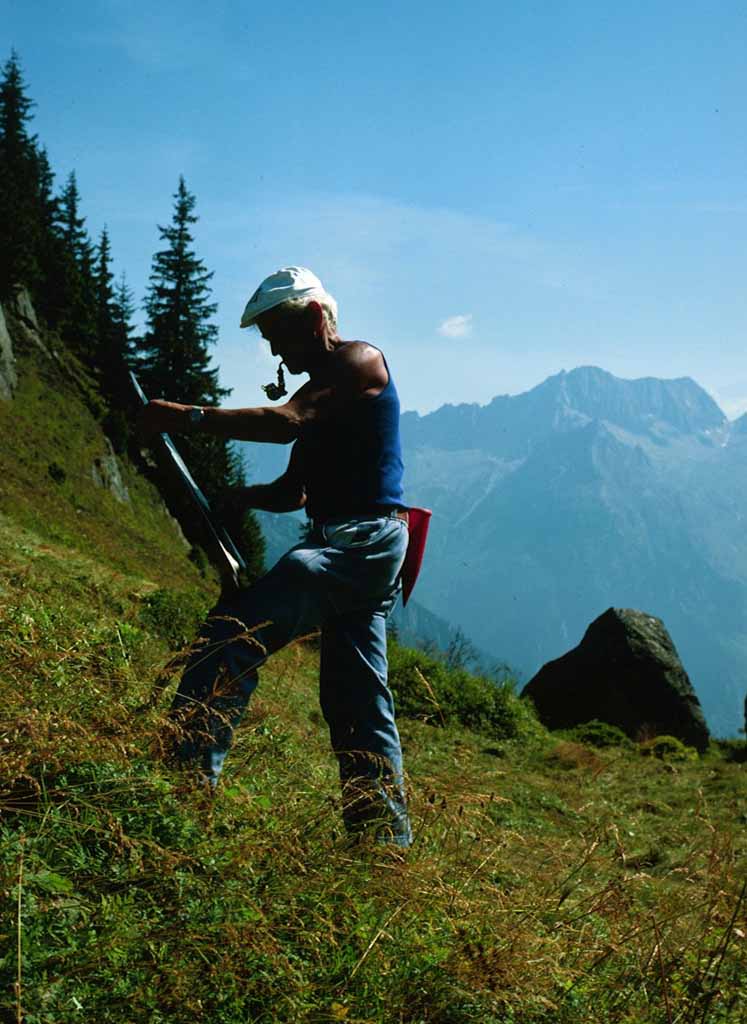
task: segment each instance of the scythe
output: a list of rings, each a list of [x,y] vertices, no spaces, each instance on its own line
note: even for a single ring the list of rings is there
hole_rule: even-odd
[[[199,512],[209,543],[208,555],[218,571],[223,582],[231,584],[237,589],[239,585],[239,573],[246,570],[246,564],[244,559],[226,530],[215,518],[207,499],[195,481],[170,437],[167,433],[159,433],[157,443],[167,465],[172,466],[174,475]],[[131,381],[142,404],[147,405],[148,401],[134,373],[130,372]]]

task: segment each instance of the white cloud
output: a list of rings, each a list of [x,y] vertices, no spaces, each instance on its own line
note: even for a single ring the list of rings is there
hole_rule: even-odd
[[[458,314],[450,317],[443,321],[437,329],[439,334],[451,338],[458,338],[470,336],[472,329],[472,314]]]

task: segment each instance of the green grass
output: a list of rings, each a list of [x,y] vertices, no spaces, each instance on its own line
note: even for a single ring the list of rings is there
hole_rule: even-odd
[[[14,523],[31,531],[40,541],[92,556],[123,572],[144,574],[173,587],[200,587],[200,572],[184,557],[186,546],[155,489],[138,474],[126,459],[121,460],[122,476],[130,494],[131,502],[122,502],[94,483],[92,469],[95,459],[106,453],[105,441],[99,424],[89,406],[94,404],[95,393],[80,390],[80,367],[59,347],[60,363],[48,359],[28,344],[17,353],[21,363],[18,391],[13,402],[0,402],[0,513],[11,516]],[[46,338],[50,345],[55,344],[53,335]]]
[[[745,874],[747,787],[744,765],[714,749],[701,759],[667,760],[622,746],[599,748],[547,735],[522,706],[513,708],[513,730],[464,727],[434,664],[417,661],[446,718],[426,720],[415,700],[401,721],[416,842],[405,858],[373,848],[350,851],[340,830],[336,773],[316,701],[317,654],[313,645],[295,645],[273,659],[234,748],[216,801],[193,789],[160,758],[170,689],[151,701],[154,679],[173,654],[172,611],[183,606],[176,595],[81,555],[67,555],[5,520],[2,531],[0,641],[3,688],[0,854],[2,1012],[16,1020],[20,941],[20,1004],[28,1024],[88,1018],[104,1022],[440,1022],[588,1022],[737,1021],[747,992],[745,907],[740,895]],[[416,655],[396,649],[394,667],[411,666]]]
[[[350,849],[340,827],[337,776],[317,702],[318,653],[313,642],[295,645],[270,659],[213,801],[164,761],[175,654],[215,596],[190,563],[153,490],[127,469],[132,506],[124,506],[89,483],[90,460],[103,441],[79,389],[27,354],[18,398],[0,409],[0,426],[9,442],[0,455],[0,984],[0,1020],[38,1024],[86,1020],[115,1024],[322,1024],[725,1024],[747,1019],[747,919],[744,896],[747,859],[747,756],[741,743],[715,744],[702,758],[662,737],[641,748],[596,725],[552,737],[513,693],[393,644],[392,679],[398,699],[416,844],[405,856],[373,846]]]

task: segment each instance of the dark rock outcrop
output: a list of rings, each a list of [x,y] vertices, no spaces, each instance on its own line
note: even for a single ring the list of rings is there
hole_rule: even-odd
[[[14,304],[16,315],[22,320],[26,322],[29,327],[38,333],[40,329],[39,321],[28,289],[22,288],[16,294],[14,300]]]
[[[543,723],[550,729],[567,728],[595,719],[617,726],[633,739],[642,734],[672,735],[702,751],[708,744],[709,734],[699,702],[670,637],[662,621],[641,611],[611,608],[591,623],[579,645],[561,657],[545,664],[521,693],[532,699]]]
[[[8,400],[12,398],[17,384],[17,377],[15,359],[11,338],[6,323],[2,307],[0,305],[0,398]]]
[[[130,501],[129,492],[122,478],[118,461],[111,443],[109,439],[105,437],[106,451],[95,458],[92,468],[92,475],[93,481],[97,486],[110,491],[117,500],[124,503]]]

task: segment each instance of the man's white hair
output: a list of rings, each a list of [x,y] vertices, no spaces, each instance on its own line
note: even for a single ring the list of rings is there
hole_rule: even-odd
[[[317,301],[321,306],[328,329],[336,332],[337,328],[338,308],[337,303],[333,296],[325,291],[318,290],[304,295],[290,298],[285,300],[274,307],[277,311],[299,312],[307,307],[311,301]]]

